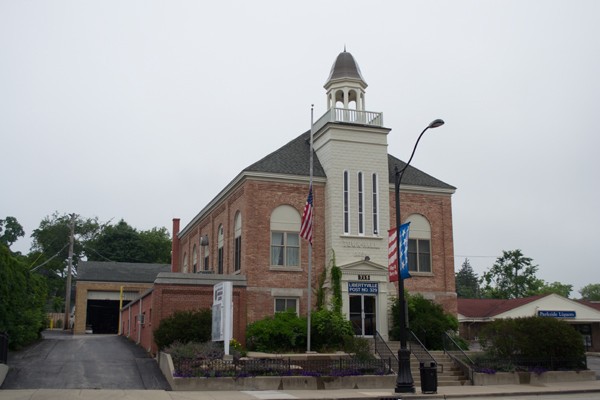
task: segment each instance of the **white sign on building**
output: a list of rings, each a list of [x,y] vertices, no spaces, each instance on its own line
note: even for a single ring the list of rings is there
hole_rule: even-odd
[[[221,282],[213,286],[212,324],[212,341],[224,341],[224,351],[226,355],[229,355],[229,350],[230,340],[232,339],[233,319],[232,282]]]

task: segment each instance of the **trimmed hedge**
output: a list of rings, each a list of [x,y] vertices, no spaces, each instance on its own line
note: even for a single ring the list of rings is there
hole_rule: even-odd
[[[211,340],[212,330],[212,313],[210,309],[205,309],[194,311],[179,311],[161,321],[160,325],[154,332],[154,340],[160,351],[175,342],[185,343],[192,342],[207,342]]]

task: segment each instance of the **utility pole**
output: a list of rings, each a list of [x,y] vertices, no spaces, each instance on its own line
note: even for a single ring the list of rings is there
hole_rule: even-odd
[[[63,329],[65,330],[69,329],[70,312],[71,294],[71,287],[72,265],[74,246],[74,229],[76,214],[72,212],[71,216],[70,229],[69,246],[68,261],[68,269],[66,286],[65,305],[65,316],[64,321],[65,321]]]

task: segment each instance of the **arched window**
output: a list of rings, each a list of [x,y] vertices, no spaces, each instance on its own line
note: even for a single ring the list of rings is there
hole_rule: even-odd
[[[409,229],[408,254],[408,263],[409,271],[414,272],[432,273],[431,250],[431,228],[427,219],[423,216],[419,214],[412,214],[405,221],[411,223]]]
[[[183,265],[183,273],[188,273],[189,269],[188,261],[188,257],[187,253],[184,252],[183,259],[184,260]]]
[[[203,267],[205,271],[207,271],[211,269],[210,266],[210,250],[208,240],[206,240],[206,244],[202,247],[204,247],[204,262]]]
[[[219,274],[223,274],[224,252],[223,253],[224,239],[224,232],[223,225],[221,224],[218,229],[218,265],[218,269],[217,273]]]
[[[235,217],[234,224],[234,271],[240,271],[241,267],[241,250],[242,232],[242,228],[241,213],[237,212]]]
[[[288,205],[282,205],[273,210],[270,223],[271,233],[271,266],[294,267],[300,267],[300,247],[299,234],[301,222],[301,217],[296,209]]]
[[[193,247],[192,258],[192,270],[195,274],[198,270],[198,250],[196,245],[195,243]]]

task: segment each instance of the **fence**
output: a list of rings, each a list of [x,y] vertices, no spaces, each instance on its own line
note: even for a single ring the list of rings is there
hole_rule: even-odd
[[[0,364],[7,364],[8,357],[8,353],[9,335],[5,332],[0,332]]]
[[[345,358],[321,360],[295,360],[289,359],[277,359],[219,360],[173,359],[175,376],[182,377],[222,377],[229,376],[240,377],[263,376],[345,376],[368,375],[382,375],[393,374],[390,368],[391,360],[359,360],[352,358]]]

